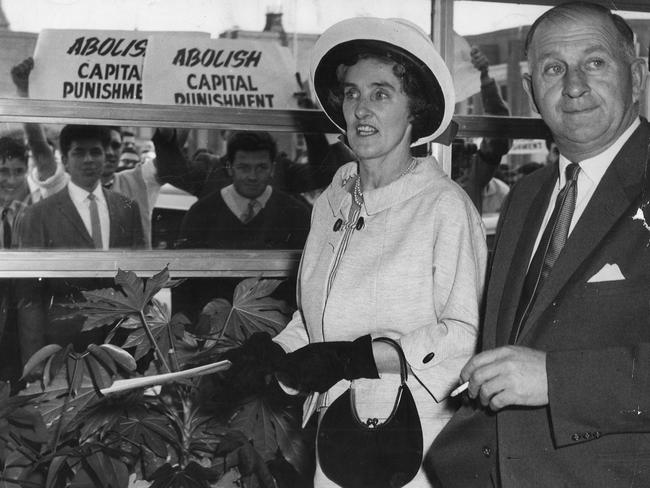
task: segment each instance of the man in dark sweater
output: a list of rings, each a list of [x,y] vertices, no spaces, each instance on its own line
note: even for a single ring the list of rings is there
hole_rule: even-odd
[[[306,204],[271,186],[274,170],[274,162],[277,150],[275,140],[267,132],[235,132],[229,138],[227,144],[228,171],[232,179],[231,184],[202,198],[189,209],[183,221],[177,245],[184,248],[258,249],[302,249],[309,229],[310,211]]]

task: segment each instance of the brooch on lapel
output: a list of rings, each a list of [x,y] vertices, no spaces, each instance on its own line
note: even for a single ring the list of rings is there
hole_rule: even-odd
[[[350,173],[342,179],[341,186],[341,187],[345,187],[352,179],[356,177],[356,173]]]

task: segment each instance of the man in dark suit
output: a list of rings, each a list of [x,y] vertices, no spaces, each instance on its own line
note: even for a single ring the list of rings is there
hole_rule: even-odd
[[[487,292],[481,352],[467,362],[460,380],[469,384],[460,409],[437,438],[424,462],[436,487],[613,487],[648,486],[650,475],[650,189],[647,161],[650,125],[639,117],[639,104],[647,69],[644,61],[635,57],[633,34],[625,21],[605,8],[590,3],[574,2],[550,9],[531,26],[526,43],[530,74],[523,78],[531,102],[547,124],[560,151],[560,161],[530,174],[514,187],[501,216]]]
[[[16,226],[15,243],[21,249],[78,249],[141,248],[145,246],[138,204],[122,195],[105,189],[100,184],[106,151],[111,139],[109,130],[105,127],[67,125],[60,133],[60,144],[63,162],[71,179],[64,189],[24,210]],[[64,344],[75,342],[80,348],[98,334],[80,337],[79,333],[83,320],[79,317],[72,319],[58,319],[56,315],[68,315],[71,311],[56,306],[80,298],[80,291],[109,286],[112,281],[91,279],[54,279],[50,280],[18,280],[18,319],[21,354],[23,363],[37,350],[45,344],[53,342]]]

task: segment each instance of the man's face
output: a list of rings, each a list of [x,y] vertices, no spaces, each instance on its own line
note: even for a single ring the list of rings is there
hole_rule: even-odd
[[[105,161],[102,176],[104,178],[109,178],[114,174],[118,167],[121,153],[122,142],[120,133],[115,130],[110,130],[110,141],[109,145],[105,150]]]
[[[7,204],[14,200],[23,200],[28,192],[28,186],[26,177],[27,173],[27,161],[16,158],[4,158],[0,160],[0,200],[3,204]]]
[[[621,36],[609,19],[593,13],[585,12],[580,15],[542,22],[535,33],[529,51],[529,67],[531,74],[524,77],[524,86],[534,107],[548,125],[561,152],[575,163],[600,153],[614,142],[639,114],[635,105],[639,98],[644,77],[644,66],[641,60],[632,61],[623,53]]]
[[[241,195],[246,198],[253,199],[259,197],[270,183],[272,179],[274,166],[269,153],[267,150],[246,151],[239,150],[235,154],[230,170],[235,190]]]
[[[101,176],[105,165],[106,155],[104,148],[100,140],[96,139],[83,139],[73,141],[69,150],[62,158],[72,182],[88,191],[94,190]]]

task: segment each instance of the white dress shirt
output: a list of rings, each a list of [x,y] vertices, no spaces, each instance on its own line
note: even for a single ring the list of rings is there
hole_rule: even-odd
[[[236,191],[233,184],[225,187],[221,190],[221,195],[228,207],[240,221],[244,222],[244,217],[248,211],[248,206],[251,199],[242,196]],[[254,215],[257,215],[262,208],[264,208],[272,193],[272,187],[269,184],[261,195],[254,199],[260,204],[255,206]]]
[[[92,237],[92,230],[88,195],[88,191],[76,185],[70,180],[67,187],[71,198],[88,232]],[[99,215],[102,238],[102,249],[108,249],[110,240],[110,218],[107,203],[101,186],[99,183],[92,193],[93,193],[96,199]]]
[[[636,119],[631,125],[611,146],[601,153],[591,158],[586,159],[578,163],[581,169],[578,175],[576,204],[569,230],[570,235],[593,195],[604,174],[620,150],[640,124],[640,120]],[[554,188],[542,225],[539,230],[530,261],[534,255],[554,208],[557,195],[566,183],[566,168],[571,162],[564,155],[560,154],[559,165],[559,178]]]

